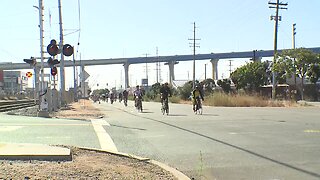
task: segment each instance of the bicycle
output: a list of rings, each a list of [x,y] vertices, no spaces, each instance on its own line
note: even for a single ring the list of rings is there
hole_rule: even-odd
[[[142,106],[142,98],[141,98],[137,96],[135,98],[135,106],[138,111],[138,112],[142,112],[143,111]]]
[[[168,116],[169,112],[168,98],[161,98],[162,100],[162,105],[161,110],[163,115],[166,113]]]
[[[123,101],[125,106],[127,106],[127,98],[124,98]]]
[[[195,114],[200,114],[201,116],[203,112],[201,99],[198,97],[196,99],[196,103],[194,109]]]

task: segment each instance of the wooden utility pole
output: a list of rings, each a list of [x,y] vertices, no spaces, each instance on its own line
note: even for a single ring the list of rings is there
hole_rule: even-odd
[[[285,6],[289,5],[286,3],[280,3],[279,0],[277,0],[276,3],[272,2],[269,1],[269,8],[275,8],[276,10],[276,15],[270,17],[271,20],[275,20],[274,37],[274,56],[273,63],[272,74],[273,78],[272,91],[272,99],[275,99],[276,95],[276,75],[274,70],[274,66],[276,62],[277,46],[277,42],[278,26],[278,22],[281,21],[281,16],[279,16],[279,9],[288,9]]]

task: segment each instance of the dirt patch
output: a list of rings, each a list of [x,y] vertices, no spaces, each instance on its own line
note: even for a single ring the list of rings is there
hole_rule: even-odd
[[[93,106],[93,102],[89,100],[82,99],[77,102],[73,103],[69,105],[65,108],[62,108],[60,111],[52,113],[51,116],[51,117],[56,118],[62,118],[75,119],[88,120],[96,118],[103,117],[104,115],[101,111]]]
[[[175,179],[171,174],[157,166],[152,164],[147,161],[141,161],[134,159],[101,152],[80,149],[72,147],[71,149],[73,158],[73,160],[64,162],[50,161],[0,161],[0,179],[129,179],[127,180],[136,179]]]

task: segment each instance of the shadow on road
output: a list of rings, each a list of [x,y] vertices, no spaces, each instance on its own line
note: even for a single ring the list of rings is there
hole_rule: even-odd
[[[137,130],[145,131],[148,129],[139,128],[131,127],[116,125],[111,124],[110,123],[111,127],[115,127],[128,129],[132,129]]]
[[[181,116],[186,116],[188,115],[180,114],[170,114],[167,116],[172,116],[176,117]]]
[[[267,160],[272,162],[298,171],[309,175],[315,177],[320,178],[320,174],[303,169],[289,164],[284,162],[279,161],[255,152],[229,143],[218,139],[213,138],[209,136],[181,127],[165,122],[147,117],[141,117],[152,121],[153,121],[161,123],[178,129],[203,137],[212,141],[214,141],[236,149],[240,150],[257,157]]]

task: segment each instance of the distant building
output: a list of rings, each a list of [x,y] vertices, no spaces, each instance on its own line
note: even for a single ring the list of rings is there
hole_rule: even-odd
[[[28,78],[20,71],[3,71],[2,75],[3,79],[3,85],[2,87],[5,93],[10,94],[14,94],[18,93],[23,92],[25,91],[28,85]],[[0,74],[0,83],[1,81],[1,72]]]

